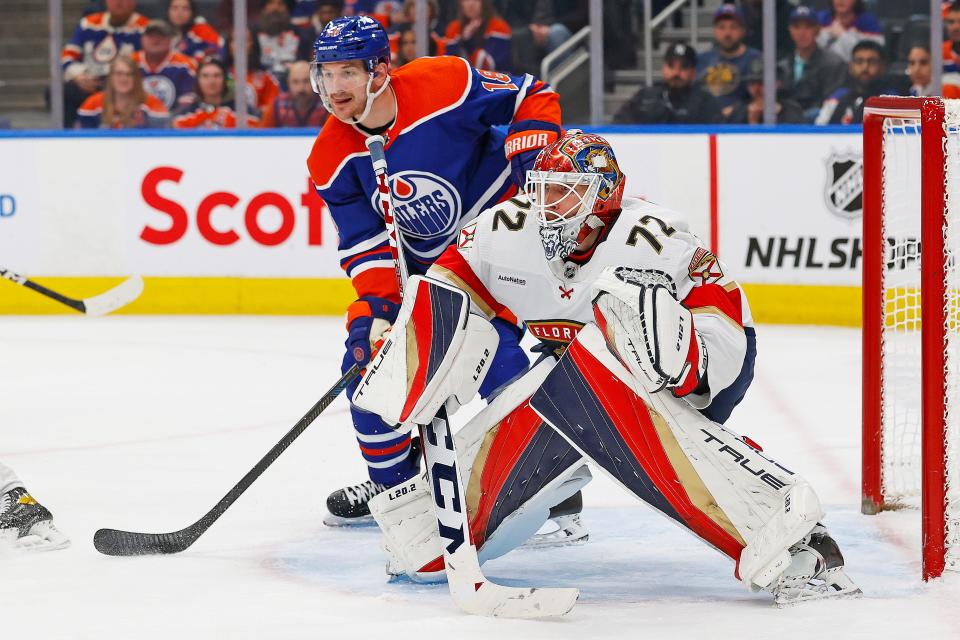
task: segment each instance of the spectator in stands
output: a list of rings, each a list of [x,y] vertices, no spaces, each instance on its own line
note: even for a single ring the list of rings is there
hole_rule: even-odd
[[[262,67],[267,70],[277,79],[281,86],[285,86],[287,67],[296,60],[299,48],[300,36],[294,29],[290,21],[290,10],[293,5],[293,0],[263,0],[263,6],[256,35],[260,46]]]
[[[390,41],[392,53],[391,65],[398,68],[417,58],[417,41],[415,28],[411,25],[407,24],[403,24],[399,29],[390,34]],[[438,42],[432,37],[428,44],[427,56],[431,56],[444,55],[438,52]],[[445,46],[441,40],[440,46]]]
[[[650,87],[643,88],[622,106],[614,118],[614,122],[628,124],[713,124],[722,122],[721,107],[713,95],[696,85],[697,54],[692,47],[684,43],[677,43],[670,46],[665,54],[662,69],[663,80]]]
[[[760,58],[751,61],[744,78],[749,98],[735,104],[730,115],[726,121],[731,124],[742,124],[757,125],[764,124],[764,111],[765,107],[764,94],[763,62]],[[802,108],[798,102],[787,95],[781,88],[782,83],[777,80],[777,85],[775,116],[776,114],[776,124],[803,124],[807,122]]]
[[[401,19],[391,22],[391,30],[389,37],[393,66],[400,66],[416,58],[415,0],[406,0],[400,13]],[[428,0],[428,32],[430,39],[427,56],[446,55],[446,41],[437,35],[433,29],[437,22],[436,16],[438,11],[438,6],[436,0]],[[405,43],[407,47],[406,52],[401,52]]]
[[[491,0],[459,0],[459,8],[458,17],[449,24],[446,33],[448,54],[462,57],[468,60],[473,67],[483,70],[496,71],[509,71],[511,60],[511,31],[507,23],[496,13]]]
[[[529,73],[539,77],[542,60],[572,36],[571,30],[560,18],[557,13],[559,3],[552,0],[540,0],[528,1],[521,0],[510,2],[501,2],[501,6],[509,13],[503,15],[510,26],[512,33],[512,48],[513,52],[512,69],[513,73]]]
[[[320,0],[315,3],[314,11],[302,28],[300,34],[300,44],[297,56],[299,60],[313,61],[315,56],[313,46],[319,34],[327,23],[343,15],[343,0]]]
[[[886,75],[886,65],[882,46],[873,40],[863,40],[854,46],[853,53],[848,72],[848,77],[843,86],[836,90],[824,103],[815,121],[817,125],[832,124],[862,124],[864,104],[869,97],[881,95],[904,95],[907,91],[905,77],[901,74],[900,78]]]
[[[291,12],[291,22],[295,28],[301,31],[309,25],[312,17],[316,11],[318,4],[317,0],[295,0],[295,4]]]
[[[141,48],[141,38],[147,19],[135,12],[137,0],[106,0],[107,12],[93,13],[81,19],[72,36],[63,49],[61,61],[63,71],[65,127],[72,127],[79,107],[89,96],[101,90],[112,61],[119,55],[129,56]]]
[[[198,67],[195,94],[192,100],[179,110],[173,121],[173,128],[202,128],[209,129],[236,128],[237,122],[234,102],[228,99],[227,68],[224,62],[214,57],[207,57]],[[260,123],[256,117],[248,116],[247,123],[249,127],[256,127]]]
[[[144,89],[163,104],[166,109],[172,111],[176,106],[189,100],[195,86],[195,64],[191,58],[172,50],[174,31],[169,24],[161,20],[153,20],[147,24],[142,39],[143,49],[132,56],[139,68],[143,79]]]
[[[819,21],[822,28],[818,38],[818,43],[822,48],[832,51],[848,62],[851,60],[853,48],[858,43],[865,40],[874,41],[882,47],[885,43],[881,24],[875,16],[865,10],[864,0],[831,0],[832,8],[822,10],[819,14]]]
[[[281,93],[265,111],[261,124],[262,128],[283,127],[308,127],[319,131],[329,114],[321,102],[320,96],[313,91],[310,78],[310,64],[304,61],[296,61],[289,67],[288,83],[289,91]]]
[[[218,31],[225,36],[231,32],[233,28],[233,0],[221,0],[220,4],[216,12],[215,25]],[[255,25],[259,19],[262,6],[260,0],[246,0],[246,12],[247,10],[246,22],[248,26]]]
[[[943,80],[945,84],[960,85],[960,0],[948,5],[944,17],[944,21],[948,39],[943,43]]]
[[[279,85],[275,78],[262,67],[259,41],[248,28],[246,40],[247,66],[247,78],[243,86],[245,87],[247,104],[252,112],[257,110],[258,116],[276,98],[280,91]],[[236,76],[234,65],[234,57],[236,53],[231,33],[227,39],[227,54],[225,62],[235,86],[235,91],[239,90],[240,83]]]
[[[129,56],[117,56],[110,65],[104,91],[91,94],[78,109],[76,127],[90,129],[102,128],[118,129],[135,128],[163,128],[169,126],[169,113],[162,103],[145,91],[137,64]]]
[[[749,46],[759,50],[763,50],[763,8],[764,0],[739,0],[739,5],[744,15],[746,31],[744,42]],[[789,17],[796,4],[796,0],[774,0],[775,8],[776,54],[778,58],[785,56],[790,52],[790,40],[788,28]]]
[[[960,86],[947,81],[951,79],[957,79],[956,75],[950,76],[944,74],[941,91],[937,94],[932,85],[932,58],[929,46],[925,43],[916,43],[910,47],[907,60],[907,75],[909,76],[911,85],[909,95],[914,96],[928,96],[939,95],[945,98],[960,98]]]
[[[701,55],[698,64],[698,79],[710,93],[714,95],[720,104],[724,118],[729,116],[735,103],[748,98],[743,77],[751,61],[762,57],[758,50],[749,47],[743,42],[745,30],[742,12],[737,6],[731,3],[725,3],[718,8],[714,16],[714,47]]]
[[[779,63],[779,74],[783,81],[783,88],[801,105],[809,122],[814,120],[822,105],[823,101],[845,82],[847,74],[847,64],[835,53],[824,50],[817,45],[817,38],[820,28],[816,15],[808,6],[800,5],[791,12],[789,19],[789,32],[794,48],[793,53],[781,59]]]
[[[199,63],[206,56],[223,56],[224,39],[198,14],[195,0],[169,0],[166,13],[169,22],[175,29],[173,45],[175,50]]]

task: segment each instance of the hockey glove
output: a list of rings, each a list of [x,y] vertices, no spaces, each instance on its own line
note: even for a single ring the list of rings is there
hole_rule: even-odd
[[[397,317],[400,305],[387,299],[365,295],[357,300],[348,307],[347,320],[348,337],[346,341],[346,346],[356,362],[362,367],[370,361],[373,347],[377,342],[390,327]]]
[[[535,120],[524,120],[511,124],[505,143],[505,154],[511,165],[511,177],[518,190],[523,191],[526,181],[526,174],[533,166],[538,154],[544,147],[558,139],[563,132],[559,126],[553,123]]]
[[[679,398],[695,391],[705,392],[706,382],[707,352],[702,337],[696,330],[691,312],[673,296],[670,289],[660,284],[647,285],[624,281],[607,269],[594,284],[594,314],[599,326],[604,333],[611,351],[621,360],[647,390],[652,393],[668,388]]]

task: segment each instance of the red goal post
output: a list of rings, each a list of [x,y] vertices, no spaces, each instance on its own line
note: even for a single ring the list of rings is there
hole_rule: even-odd
[[[960,419],[960,389],[954,389],[960,359],[957,311],[960,255],[960,105],[938,98],[879,97],[868,100],[864,113],[863,276],[862,512],[870,514],[914,501],[922,509],[923,579],[936,577],[957,560],[949,552],[960,553],[952,544],[960,539],[957,517],[960,501],[951,493],[960,490],[955,478],[960,461],[952,454],[951,435],[955,441]],[[949,207],[951,190],[958,193],[952,216]]]

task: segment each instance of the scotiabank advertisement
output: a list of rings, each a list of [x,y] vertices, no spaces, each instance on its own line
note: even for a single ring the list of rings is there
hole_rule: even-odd
[[[16,197],[16,213],[0,220],[0,250],[8,267],[33,275],[83,276],[137,273],[150,276],[326,277],[342,276],[336,253],[337,233],[323,202],[309,183],[305,162],[313,138],[283,137],[139,138],[0,140],[0,190]]]
[[[311,135],[208,137],[0,138],[0,253],[3,266],[33,276],[115,276],[137,273],[147,276],[342,278],[337,255],[337,236],[329,212],[308,181],[305,161],[314,140]],[[710,242],[712,214],[718,222],[719,254],[742,282],[764,284],[859,285],[861,261],[862,167],[860,134],[719,133],[712,148],[708,134],[617,133],[609,135],[627,179],[626,194],[643,196],[680,212],[704,242]]]

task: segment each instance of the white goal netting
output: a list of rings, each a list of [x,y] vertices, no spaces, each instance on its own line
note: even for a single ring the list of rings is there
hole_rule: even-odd
[[[883,273],[883,297],[885,305],[883,336],[883,377],[882,488],[886,502],[919,507],[922,467],[921,408],[921,173],[923,165],[921,153],[920,119],[888,118],[884,120],[883,197],[883,235],[886,243]],[[960,105],[945,100],[947,113],[944,128],[947,207],[943,225],[944,243],[943,259],[946,268],[945,299],[926,303],[944,305],[946,316],[942,366],[945,375],[946,465],[947,568],[960,569],[960,435],[960,407],[955,406],[960,397],[960,326],[960,277],[956,256],[960,254]]]

